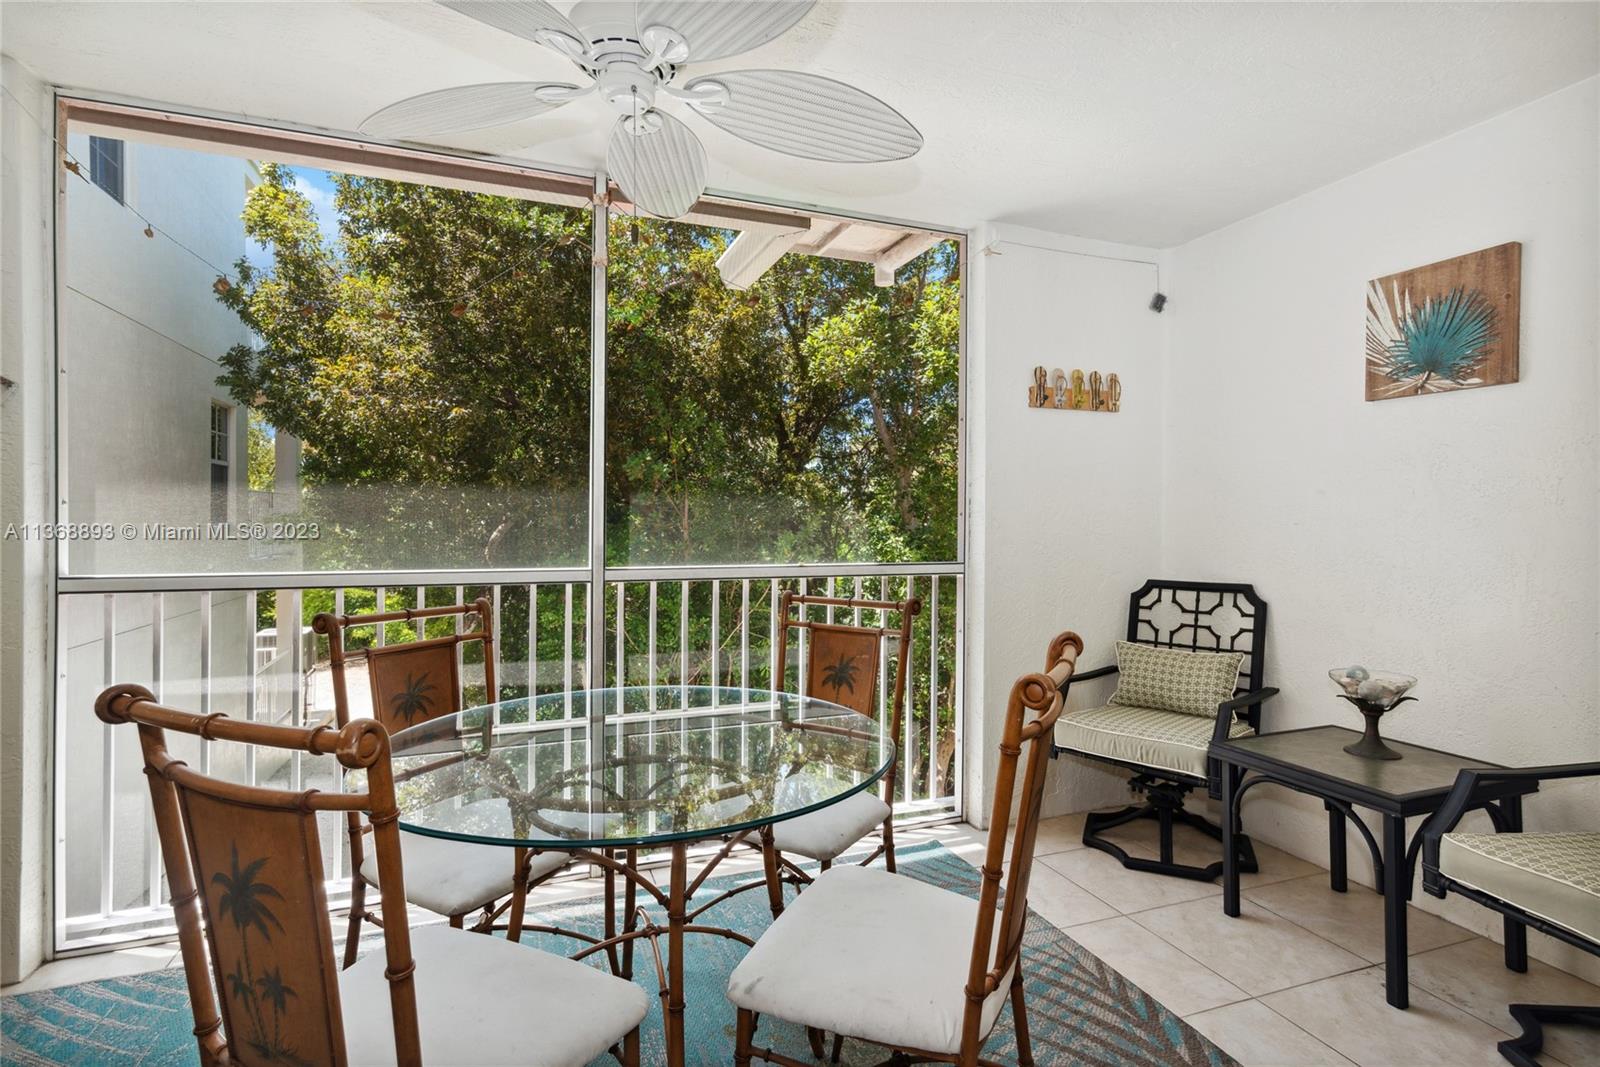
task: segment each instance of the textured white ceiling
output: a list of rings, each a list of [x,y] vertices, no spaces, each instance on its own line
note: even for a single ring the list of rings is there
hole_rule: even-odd
[[[1600,66],[1600,6],[1590,3],[1217,4],[919,3],[822,3],[782,39],[745,55],[689,71],[785,66],[846,80],[881,96],[919,125],[927,146],[911,161],[870,165],[809,163],[750,146],[690,115],[711,156],[710,183],[714,190],[961,227],[992,219],[1103,239],[1158,246],[1177,244],[1594,74]],[[518,78],[568,80],[575,71],[557,55],[425,2],[9,3],[0,6],[0,46],[52,84],[343,131],[399,97],[456,84]],[[603,161],[610,114],[592,96],[532,121],[455,138],[457,147],[592,170]]]

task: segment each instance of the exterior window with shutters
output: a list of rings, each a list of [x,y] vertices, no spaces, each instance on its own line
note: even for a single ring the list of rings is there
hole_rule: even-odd
[[[212,522],[222,522],[228,519],[229,456],[229,428],[231,409],[225,404],[212,402],[210,410],[209,454],[210,462],[210,517]]]
[[[90,180],[119,203],[124,202],[125,143],[117,139],[91,136],[89,140],[90,148]]]

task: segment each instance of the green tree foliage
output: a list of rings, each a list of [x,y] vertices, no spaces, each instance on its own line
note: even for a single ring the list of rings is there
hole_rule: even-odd
[[[222,355],[224,387],[302,445],[300,479],[305,515],[322,523],[323,537],[304,544],[307,570],[582,565],[587,558],[592,216],[587,211],[492,195],[333,173],[338,239],[329,242],[291,168],[267,163],[244,208],[246,234],[271,250],[270,267],[239,261],[236,283],[218,285],[218,296],[259,339]],[[608,247],[605,525],[608,563],[952,560],[957,552],[960,281],[955,243],[941,243],[903,268],[894,287],[877,287],[870,264],[787,254],[746,292],[724,286],[714,264],[736,234],[703,226],[614,216]],[[691,588],[692,681],[731,680],[727,658],[699,652],[730,645],[739,611],[737,583],[723,583],[720,634],[710,634],[710,584]],[[566,607],[558,589],[544,587],[537,608],[538,660],[560,654]],[[502,656],[527,655],[527,590],[505,589],[502,605]],[[953,715],[953,635],[940,641],[942,734]],[[645,652],[644,610],[629,600],[623,655]],[[662,600],[658,647],[676,650],[679,605]],[[347,612],[376,608],[373,591],[346,590]],[[304,615],[333,608],[331,590],[305,595]],[[752,610],[752,630],[764,634],[767,621],[764,602]],[[386,608],[413,602],[411,592],[389,591]]]
[[[248,454],[247,475],[248,488],[257,491],[272,491],[275,485],[276,461],[273,429],[260,418],[259,414],[252,411],[249,417],[247,431]]]
[[[784,256],[747,292],[725,288],[714,266],[732,234],[675,222],[617,220],[611,238],[608,302],[608,555],[612,561],[641,563],[854,560],[939,560],[955,558],[960,303],[954,244],[943,244],[909,264],[898,286],[878,288],[867,264],[796,255]]]
[[[259,337],[258,346],[236,346],[223,356],[223,383],[235,397],[248,397],[274,427],[304,443],[300,471],[308,511],[326,529],[305,564],[315,568],[568,564],[583,561],[588,434],[589,268],[587,213],[528,201],[337,174],[338,246],[324,242],[311,206],[288,167],[267,164],[244,209],[245,232],[273,252],[270,270],[240,259],[237,285],[219,285],[219,297]]]
[[[325,241],[311,205],[288,167],[267,164],[244,209],[247,234],[272,250],[270,270],[241,259],[237,280],[217,295],[261,340],[225,353],[222,384],[304,445],[301,474],[309,508],[331,525],[312,566],[367,567],[581,564],[585,555],[590,337],[590,215],[532,201],[335,173],[339,240]],[[894,287],[876,287],[869,264],[787,255],[747,292],[725,288],[714,266],[732,233],[678,223],[618,219],[609,252],[606,521],[612,562],[949,559],[955,555],[959,299],[954,245],[944,243],[912,262]]]

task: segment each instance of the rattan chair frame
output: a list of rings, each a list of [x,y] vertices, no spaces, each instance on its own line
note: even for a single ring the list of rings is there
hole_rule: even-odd
[[[406,655],[408,651],[448,646],[458,650],[470,642],[482,642],[487,701],[497,700],[492,603],[488,598],[480,597],[469,603],[357,615],[318,614],[311,625],[315,633],[328,637],[336,722],[341,728],[351,722],[346,670],[350,661]],[[520,940],[521,933],[538,929],[570,935],[570,931],[526,925],[522,917],[527,892],[558,872],[530,880],[529,871],[535,852],[517,848],[511,858],[512,875],[509,895],[485,908],[469,929],[485,934],[505,929],[511,940]],[[366,830],[359,817],[351,815],[347,825],[352,883],[343,966],[348,967],[355,961],[363,921],[382,926],[382,916],[367,909],[365,899],[367,884],[360,872],[365,856],[363,840]],[[360,649],[347,649],[344,638],[350,628],[410,621],[419,622],[419,640]],[[436,618],[464,618],[473,615],[478,617],[477,629],[431,638],[425,636],[426,620]],[[457,676],[452,676],[444,708],[428,717],[433,718],[461,711]],[[468,912],[448,915],[451,927],[466,928]],[[375,704],[381,698],[373,679]]]
[[[108,687],[96,700],[95,714],[108,725],[136,723],[177,926],[201,1067],[223,1067],[251,1060],[234,1050],[226,1033],[215,992],[228,986],[214,938],[206,937],[206,927],[214,922],[196,879],[199,863],[194,826],[184,817],[180,793],[198,794],[236,806],[243,812],[262,810],[294,814],[340,811],[364,818],[371,828],[380,876],[380,907],[397,1058],[400,1067],[422,1067],[421,1045],[395,791],[387,731],[374,720],[358,720],[336,728],[326,723],[307,728],[234,720],[221,713],[200,715],[159,704],[149,689],[131,683]],[[195,772],[168,751],[167,730],[195,735],[206,741],[224,741],[335,757],[346,769],[365,771],[366,792],[287,791],[227,782]],[[331,927],[324,918],[294,944],[312,946],[327,996],[330,1045],[312,1060],[348,1067]],[[640,1031],[636,1026],[612,1052],[624,1067],[639,1067]],[[327,907],[320,877],[309,879],[314,914],[325,918]]]
[[[902,1047],[892,1048],[891,1063],[935,1062],[970,1067],[994,1063],[979,1056],[990,1033],[980,1029],[983,1003],[1011,973],[1009,988],[1020,1065],[1030,1067],[1034,1063],[1028,1030],[1021,953],[1027,915],[1027,897],[1055,723],[1063,710],[1065,693],[1084,645],[1078,634],[1066,630],[1049,643],[1045,672],[1025,675],[1012,686],[1000,743],[1000,757],[979,894],[977,919],[965,989],[966,1000],[960,1049],[954,1054]],[[754,1039],[758,1020],[754,1011],[737,1010],[734,1060],[736,1067],[749,1067],[753,1057],[788,1067],[812,1067],[813,1062],[791,1058],[768,1048],[755,1048]],[[1019,765],[1022,770],[1022,787],[1015,797],[1016,825],[1013,833],[1010,826]],[[820,1054],[820,1033],[812,1032],[813,1051]],[[1002,881],[1006,882],[1003,904],[999,901]],[[994,925],[998,910],[1000,927],[998,939]],[[835,1039],[834,1053],[837,1058],[840,1038]],[[1009,876],[1005,866],[1009,842]]]
[[[897,743],[902,735],[912,630],[922,606],[920,598],[913,597],[903,601],[866,600],[852,597],[816,596],[785,590],[780,599],[778,617],[781,621],[775,658],[779,677],[773,679],[773,689],[782,689],[782,675],[786,670],[790,629],[858,634],[873,637],[875,662],[882,659],[881,643],[891,633],[899,637],[890,703],[888,736]],[[759,831],[759,847],[763,856],[764,879],[774,919],[783,912],[783,882],[801,887],[813,880],[809,872],[787,857],[776,846],[773,828],[768,826]],[[882,824],[880,842],[859,864],[866,867],[881,855],[889,872],[896,871],[893,832],[894,793],[899,754],[898,750],[883,776],[879,794],[891,810]],[[898,627],[868,627],[810,620],[804,616],[807,606],[815,606],[898,613]],[[802,694],[809,692],[808,680],[803,673],[797,679]],[[791,617],[791,607],[802,608],[801,618]],[[831,861],[820,861],[821,870],[831,867]]]

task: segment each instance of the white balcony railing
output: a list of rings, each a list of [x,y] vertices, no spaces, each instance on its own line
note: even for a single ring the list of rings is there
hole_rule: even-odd
[[[920,597],[924,608],[914,630],[896,799],[905,818],[957,812],[962,678],[961,576],[918,566],[820,578],[813,567],[801,578],[764,566],[748,577],[717,567],[711,576],[608,580],[602,596],[604,646],[599,664],[590,660],[587,584],[575,582],[70,593],[60,596],[55,881],[57,948],[66,952],[164,935],[171,931],[170,910],[135,732],[103,726],[93,715],[93,697],[111,682],[140,682],[174,706],[262,721],[312,724],[333,710],[325,641],[306,629],[318,609],[352,614],[489,597],[494,605],[498,699],[583,689],[590,678],[606,686],[647,686],[658,702],[689,686],[767,689],[774,678],[776,608],[784,588],[868,600]],[[331,762],[184,737],[169,739],[182,759],[230,780],[286,788],[341,788]],[[349,884],[343,827],[331,817],[323,828],[323,859],[331,902],[339,903]],[[462,701],[470,705],[489,700],[477,646],[469,646],[461,671]],[[392,643],[416,637],[413,624],[391,623],[349,636],[352,642]],[[812,608],[816,620],[872,625],[884,622],[869,609]],[[795,688],[806,646],[793,641],[783,688]],[[353,677],[349,689],[356,715],[366,713],[367,685]],[[879,718],[886,723],[889,669],[880,672]],[[431,635],[458,622],[432,619]]]

